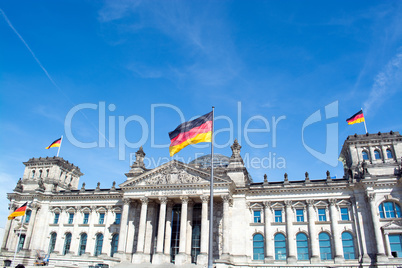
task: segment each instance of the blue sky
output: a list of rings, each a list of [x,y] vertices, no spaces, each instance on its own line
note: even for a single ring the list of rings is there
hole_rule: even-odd
[[[325,152],[327,135],[337,148],[328,161],[333,163],[339,154],[343,142],[348,135],[364,133],[364,124],[347,125],[345,120],[363,107],[369,132],[401,131],[402,67],[402,3],[397,1],[73,1],[2,1],[0,5],[0,117],[2,129],[0,136],[0,181],[3,186],[0,192],[0,217],[5,220],[7,209],[6,193],[11,192],[24,170],[23,162],[32,157],[55,156],[57,149],[44,150],[53,140],[70,132],[76,140],[84,143],[99,142],[92,148],[83,148],[67,137],[63,141],[60,156],[79,166],[85,175],[80,180],[93,189],[99,180],[104,188],[124,182],[130,163],[130,156],[142,144],[151,166],[168,160],[168,133],[181,123],[179,110],[186,120],[209,112],[215,105],[217,153],[231,156],[229,145],[238,137],[242,146],[242,154],[249,164],[249,170],[255,182],[262,181],[264,172],[271,181],[282,180],[286,171],[290,180],[303,179],[306,170],[312,179],[324,178],[326,170],[341,178],[343,174],[342,164],[330,165],[314,157],[303,145],[302,134],[304,121],[317,111],[321,112],[322,120],[304,128],[304,143],[316,151]],[[188,162],[198,154],[208,154],[211,148],[186,147],[177,156]],[[326,120],[324,107],[336,101],[336,116]],[[66,119],[74,107],[84,108],[74,114],[70,123]],[[267,129],[267,123],[270,130],[245,134],[244,129]],[[327,132],[327,124],[338,127],[338,131]],[[104,118],[98,114],[104,104]],[[274,130],[273,116],[278,121]],[[124,147],[124,140],[132,144]]]

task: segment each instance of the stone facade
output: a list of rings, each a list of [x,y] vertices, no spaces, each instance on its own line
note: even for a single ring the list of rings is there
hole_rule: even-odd
[[[375,265],[397,265],[402,263],[401,176],[402,136],[397,132],[349,136],[343,146],[340,157],[344,165],[345,175],[341,178],[332,178],[328,171],[324,180],[310,180],[307,171],[303,181],[291,181],[285,173],[283,182],[271,182],[265,175],[263,182],[254,183],[248,173],[240,154],[241,147],[236,140],[231,148],[233,152],[226,165],[219,165],[214,171],[213,259],[217,267],[263,267],[288,265],[304,267],[309,265],[322,267],[339,266],[357,267]],[[183,163],[174,160],[151,170],[146,169],[143,161],[145,154],[141,147],[136,154],[136,160],[126,174],[127,180],[116,187],[114,182],[111,188],[100,188],[99,182],[95,189],[85,189],[85,182],[79,190],[80,169],[60,157],[31,159],[25,163],[25,172],[12,193],[8,194],[11,211],[29,201],[29,217],[21,221],[20,217],[7,222],[0,257],[5,263],[13,258],[15,247],[19,249],[17,256],[19,262],[32,265],[38,255],[50,254],[50,265],[59,266],[77,265],[83,268],[100,262],[113,266],[122,262],[136,265],[173,263],[177,265],[195,263],[202,267],[207,263],[209,223],[210,167]]]

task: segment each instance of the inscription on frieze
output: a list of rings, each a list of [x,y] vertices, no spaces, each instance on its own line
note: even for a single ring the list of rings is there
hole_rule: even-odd
[[[145,179],[145,184],[150,185],[172,184],[186,184],[199,183],[205,181],[201,177],[193,175],[183,170],[180,171],[176,173],[174,173],[167,171],[162,171],[161,173],[157,174],[152,177]]]

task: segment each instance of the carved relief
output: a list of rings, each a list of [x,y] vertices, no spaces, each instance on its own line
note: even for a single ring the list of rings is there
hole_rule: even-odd
[[[145,179],[145,184],[149,185],[170,184],[185,184],[198,183],[204,181],[201,177],[193,175],[189,173],[184,170],[180,170],[180,171],[176,169],[177,170],[164,170],[157,174],[156,174],[152,177]]]

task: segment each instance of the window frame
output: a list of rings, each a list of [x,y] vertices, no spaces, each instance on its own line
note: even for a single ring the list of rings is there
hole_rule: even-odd
[[[105,224],[105,217],[106,213],[104,212],[99,212],[99,219],[98,224],[103,224],[101,225]]]
[[[296,211],[296,221],[299,222],[305,222],[304,217],[304,208],[297,208]],[[299,213],[301,210],[301,215],[298,215],[298,211]]]
[[[287,256],[287,244],[286,237],[285,235],[281,233],[277,233],[274,237],[274,246],[275,260],[285,260],[286,262]],[[277,236],[278,238],[279,236],[283,236],[283,240],[277,240]],[[284,246],[279,246],[280,243],[284,243]],[[278,251],[280,249],[284,250],[284,252]]]
[[[387,200],[383,202],[378,206],[379,214],[381,219],[389,219],[402,218],[402,213],[400,205],[394,201],[391,201]],[[386,204],[391,204],[392,208],[392,210],[386,210],[390,207],[386,207]]]
[[[87,212],[82,213],[84,214],[83,217],[83,224],[89,224],[89,214],[91,213]]]
[[[122,213],[120,212],[116,212],[115,215],[115,219],[114,224],[120,224],[121,223],[121,219]]]
[[[265,248],[264,243],[265,245],[264,237],[262,234],[258,233],[257,233],[253,235],[253,260],[264,260],[265,256]],[[261,251],[262,248],[262,253],[258,251]],[[260,240],[255,240],[258,238]]]
[[[54,215],[53,224],[59,224],[60,214],[59,212],[55,212]]]
[[[345,260],[352,260],[356,259],[355,247],[354,238],[352,233],[348,231],[344,231],[343,233],[342,231],[341,238],[342,242],[343,254]],[[350,239],[348,239],[344,238],[344,234],[346,234],[350,235]],[[352,242],[352,245],[345,245],[345,242],[347,242],[350,241]],[[347,249],[353,249],[353,251],[344,250]],[[351,255],[354,257],[350,258],[350,256]]]
[[[327,209],[325,208],[317,208],[318,221],[321,222],[326,222],[327,220],[327,214],[326,216]],[[320,215],[320,211],[322,211],[323,209],[324,213],[323,215]],[[324,217],[324,220],[321,220],[321,217]]]
[[[113,257],[116,252],[117,254],[118,249],[119,237],[119,233],[114,233],[116,234],[113,234],[111,242],[111,249],[110,256]]]
[[[88,240],[88,235],[86,233],[82,233],[80,236],[80,241],[78,251],[78,255],[81,256],[84,254],[85,254],[85,252]],[[86,239],[83,239],[84,238]]]
[[[98,256],[102,254],[103,245],[104,239],[104,237],[102,233],[99,233],[96,235],[95,244],[94,256]]]
[[[73,224],[74,222],[74,212],[68,212],[69,214],[68,220],[68,224]]]
[[[340,207],[340,212],[341,220],[344,221],[350,221],[349,208],[347,207]],[[346,209],[346,214],[344,213],[342,213],[343,208],[344,209]],[[345,218],[342,216],[346,215],[347,217],[347,219],[343,219]]]
[[[69,253],[70,251],[72,238],[72,234],[69,232],[68,231],[65,235],[65,240],[63,248],[63,254],[61,255],[65,255]]]
[[[362,159],[368,161],[370,161],[370,155],[368,151],[367,150],[363,150],[362,153]]]
[[[381,153],[379,149],[375,149],[374,152],[374,159],[377,160],[381,160],[382,158]]]
[[[253,210],[253,223],[262,223],[262,215],[261,210]],[[259,215],[256,215],[257,214]]]
[[[50,238],[49,243],[49,247],[48,252],[49,254],[54,252],[57,239],[57,234],[56,232],[52,232]]]
[[[309,247],[308,237],[305,233],[301,232],[299,232],[296,236],[297,257],[297,260],[309,260],[310,256]],[[307,253],[298,251],[302,249],[307,249]],[[297,240],[302,236],[304,236],[305,240]],[[305,243],[305,245],[304,246],[300,246],[300,243]],[[301,256],[303,256],[302,258],[298,258]]]
[[[391,149],[389,148],[387,148],[386,151],[387,159],[393,159],[393,153]]]
[[[320,256],[320,260],[333,260],[332,243],[330,234],[329,234],[326,232],[321,232],[318,237],[319,242]],[[327,239],[321,239],[320,235],[325,235],[329,238]],[[324,245],[321,243],[329,241],[329,246]],[[329,249],[329,253],[327,252],[322,252],[323,249]],[[328,257],[329,255],[329,259]],[[326,255],[323,255],[324,254]],[[326,257],[323,257],[324,256]]]
[[[33,210],[28,209],[30,210],[26,210],[24,223],[29,223],[31,217],[32,211]]]
[[[274,222],[277,223],[282,223],[283,221],[283,209],[274,209]],[[277,215],[277,212],[280,212],[280,215]]]

